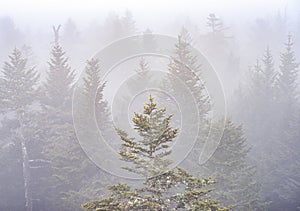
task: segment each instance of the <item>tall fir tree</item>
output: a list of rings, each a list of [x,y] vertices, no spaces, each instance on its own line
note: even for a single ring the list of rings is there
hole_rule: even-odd
[[[214,185],[216,189],[212,194],[220,203],[233,205],[233,210],[264,210],[266,206],[261,197],[261,187],[257,180],[256,171],[255,167],[249,164],[249,160],[248,156],[250,149],[247,143],[241,126],[235,126],[229,119],[226,123],[224,133],[220,142],[220,143],[215,152],[212,156],[204,165],[200,167],[199,174],[205,176],[210,175],[216,179],[217,183]]]
[[[44,210],[80,210],[71,199],[76,198],[76,195],[84,185],[86,180],[94,175],[97,169],[89,160],[81,148],[77,139],[73,125],[72,110],[72,96],[74,80],[75,75],[68,63],[68,58],[66,57],[62,47],[59,42],[59,31],[60,27],[53,27],[54,33],[54,43],[51,52],[52,57],[48,63],[49,69],[46,82],[44,85],[42,100],[42,110],[38,120],[39,124],[36,129],[40,131],[41,138],[40,143],[42,145],[43,159],[47,160],[52,164],[48,168],[48,174],[41,177],[36,178],[36,194],[40,201],[40,207]]]
[[[28,132],[28,124],[31,120],[29,115],[33,109],[34,102],[36,101],[36,96],[38,92],[38,84],[39,76],[34,68],[27,68],[27,59],[23,57],[21,51],[15,48],[9,57],[9,61],[5,62],[4,65],[0,82],[1,92],[1,111],[8,119],[2,122],[2,129],[6,128],[8,130],[6,136],[3,138],[9,141],[8,143],[4,143],[7,147],[1,148],[1,160],[2,172],[1,176],[5,178],[10,177],[9,175],[14,175],[11,179],[2,181],[8,181],[8,186],[4,185],[0,190],[7,191],[3,196],[5,205],[1,204],[0,206],[4,209],[11,210],[11,209],[32,211],[32,198],[30,170],[28,152],[28,145],[31,141]],[[11,201],[13,196],[20,200],[16,203]],[[9,185],[13,188],[6,189]],[[18,181],[13,180],[18,178]]]
[[[131,101],[132,101],[133,97],[138,96],[138,94],[145,91],[149,92],[149,90],[153,87],[155,87],[155,83],[158,84],[158,83],[155,79],[155,75],[151,73],[151,69],[148,62],[146,58],[142,57],[138,60],[138,68],[132,69],[132,74],[127,80],[124,87],[122,87],[122,90],[121,95],[118,99],[119,101],[120,102],[116,103],[116,108],[114,114],[114,115],[117,119],[117,122],[122,125],[123,128],[124,126],[124,130],[130,130],[130,125],[126,123],[128,123],[128,117],[123,116],[123,110],[122,106],[125,105],[130,105]]]
[[[128,10],[126,10],[124,15],[121,20],[122,22],[123,33],[124,35],[122,36],[134,35],[132,34],[136,33],[136,30],[135,21],[134,21],[132,13]]]
[[[112,126],[110,121],[109,120],[110,115],[108,107],[108,103],[103,97],[103,93],[106,83],[101,81],[100,74],[101,70],[100,65],[100,61],[97,59],[91,59],[86,62],[86,69],[85,67],[86,76],[84,79],[84,96],[86,97],[87,105],[91,105],[93,103],[95,107],[95,116],[100,130],[104,131],[111,127]]]
[[[151,74],[149,64],[143,56],[139,61],[138,66],[138,68],[133,71],[135,71],[135,75],[133,77],[134,82],[132,83],[128,83],[127,88],[129,92],[130,96],[132,96],[132,94],[136,94],[137,89],[138,90],[142,90],[151,88],[152,84],[155,83],[152,75]],[[129,96],[124,96],[127,97]]]
[[[288,39],[285,45],[285,52],[281,53],[280,58],[281,65],[279,66],[280,70],[279,76],[277,82],[278,93],[276,97],[281,109],[281,118],[285,118],[284,124],[288,127],[292,127],[296,122],[297,109],[299,109],[298,103],[299,97],[299,91],[297,90],[298,82],[297,84],[299,62],[297,64],[293,48],[293,44],[291,35],[288,35]],[[290,123],[286,121],[291,121]],[[280,125],[283,127],[285,125]]]
[[[60,24],[57,28],[53,27],[55,39],[54,37],[54,43],[51,52],[52,57],[48,63],[49,69],[47,76],[46,82],[44,85],[45,89],[44,94],[43,105],[48,109],[55,108],[55,109],[59,108],[64,110],[70,108],[71,104],[71,100],[75,75],[73,70],[72,70],[68,63],[68,58],[66,57],[62,47],[59,43],[59,36]]]
[[[102,81],[100,76],[101,70],[101,65],[99,60],[94,58],[86,61],[85,74],[83,80],[82,92],[79,101],[73,103],[80,103],[76,115],[80,115],[80,120],[84,122],[84,128],[79,129],[84,131],[86,140],[91,136],[97,136],[99,130],[102,137],[112,147],[116,149],[117,148],[116,144],[113,140],[115,139],[114,135],[117,136],[113,129],[113,125],[110,119],[110,114],[107,101],[103,98],[103,92],[106,83]],[[69,206],[66,209],[80,210],[79,204],[92,199],[107,192],[106,190],[106,186],[111,184],[117,179],[112,175],[102,170],[85,157],[81,166],[79,174],[82,180],[78,189],[69,190],[65,195],[65,202]],[[98,127],[95,131],[93,125],[97,123]]]
[[[278,206],[277,201],[281,202],[283,201],[290,206],[296,207],[300,205],[297,199],[299,197],[300,179],[300,172],[297,167],[300,163],[297,147],[299,147],[299,123],[297,122],[299,118],[299,94],[297,89],[298,83],[297,84],[299,62],[297,64],[293,49],[293,45],[290,34],[288,36],[287,42],[285,44],[285,51],[280,56],[280,64],[279,68],[280,70],[276,86],[277,90],[275,107],[277,111],[276,116],[276,122],[274,126],[276,127],[277,147],[276,154],[279,159],[277,159],[274,170],[274,178],[271,184],[279,184],[276,188],[272,190],[273,194],[273,205],[271,208]],[[283,176],[286,179],[282,181]]]
[[[271,53],[271,51],[269,47],[267,47],[265,51],[265,53],[262,60],[263,64],[263,68],[262,73],[263,85],[266,87],[263,87],[265,96],[265,100],[269,100],[270,101],[274,100],[275,90],[274,88],[276,79],[277,77],[277,72],[275,71],[273,57]],[[271,103],[273,102],[268,102]]]
[[[228,38],[232,38],[230,37],[225,35],[225,31],[229,28],[225,27],[222,21],[216,14],[212,13],[210,13],[207,18],[206,25],[209,29],[210,31],[204,36],[203,37],[206,43],[207,41],[209,45],[212,49],[208,50],[209,53],[214,53],[218,55],[216,56],[220,59],[221,54],[219,53],[227,53],[226,47],[230,47],[228,45]]]
[[[192,38],[186,29],[182,28],[180,35],[178,37],[178,41],[175,45],[174,55],[171,60],[168,66],[168,71],[169,75],[164,83],[164,88],[180,102],[184,102],[182,110],[189,111],[190,109],[190,104],[196,104],[197,111],[194,115],[199,117],[199,121],[198,124],[193,124],[190,119],[187,121],[191,130],[198,130],[199,132],[195,145],[185,161],[184,159],[184,165],[189,166],[187,170],[192,170],[195,166],[194,160],[198,160],[200,154],[206,137],[208,133],[207,127],[208,125],[211,103],[208,95],[205,89],[205,82],[201,75],[201,65],[198,58],[192,53]],[[183,137],[188,140],[195,140],[188,131],[182,131]],[[185,88],[179,81],[181,80],[185,84],[188,89],[188,91],[194,98],[194,102],[190,97],[189,99]],[[174,115],[174,120],[179,123],[179,115],[173,111],[171,111]]]
[[[250,83],[250,87],[243,87],[243,99],[239,100],[238,109],[243,115],[238,115],[242,120],[248,138],[248,142],[253,146],[249,156],[257,167],[257,174],[262,186],[262,195],[270,203],[269,210],[295,209],[298,205],[296,199],[299,195],[299,173],[296,166],[299,165],[299,160],[295,149],[299,146],[299,140],[296,134],[299,127],[297,124],[297,107],[298,103],[297,94],[297,67],[298,67],[292,47],[291,37],[289,35],[285,51],[281,54],[280,59],[279,72],[275,68],[272,54],[268,47],[266,50],[262,60],[262,65],[258,63],[252,70],[254,70]]]
[[[186,102],[184,100],[185,94],[179,86],[178,79],[179,78],[184,82],[189,89],[191,93],[195,98],[199,112],[199,114],[202,123],[206,117],[208,113],[210,108],[210,104],[208,96],[205,91],[204,82],[201,77],[201,64],[199,64],[198,58],[192,54],[192,48],[191,44],[192,40],[188,32],[185,28],[182,28],[180,35],[178,37],[178,41],[175,45],[174,57],[172,57],[168,67],[169,76],[166,82],[166,89],[171,92],[175,93],[182,101],[180,102]]]
[[[183,163],[189,170],[196,173],[201,176],[207,176],[212,173],[216,173],[217,177],[216,179],[224,182],[218,188],[214,195],[219,197],[223,203],[236,205],[237,209],[247,209],[247,206],[260,206],[259,202],[260,198],[257,192],[259,189],[254,167],[248,164],[245,158],[248,154],[247,146],[240,145],[246,140],[243,140],[241,132],[236,132],[241,129],[235,128],[231,123],[227,123],[225,131],[222,141],[225,142],[225,135],[229,136],[226,141],[226,144],[222,145],[223,147],[217,149],[218,153],[229,158],[216,161],[221,168],[216,167],[214,161],[208,161],[207,167],[202,170],[198,164],[199,155],[202,149],[205,138],[209,128],[209,117],[208,115],[211,111],[210,102],[204,90],[204,84],[201,77],[201,69],[196,57],[191,54],[191,44],[192,40],[188,32],[183,28],[176,44],[176,56],[173,57],[169,67],[169,71],[172,75],[177,76],[181,79],[186,82],[192,94],[196,96],[196,100],[201,120],[200,137],[197,141],[193,149]],[[178,94],[183,91],[176,87],[176,80],[171,75],[170,79],[170,90],[171,90]],[[233,158],[227,155],[229,150],[238,151],[240,157]],[[229,168],[227,164],[234,159],[239,166],[236,168]],[[251,182],[248,187],[250,192],[246,193],[243,189],[245,186],[245,180]],[[236,198],[235,200],[227,198],[227,199],[221,197],[222,194],[231,195]],[[228,173],[225,177],[222,173],[231,170],[233,171],[231,175]],[[191,129],[196,129],[195,125],[191,125]],[[220,171],[215,171],[215,167]],[[236,134],[236,138],[235,136],[230,134]],[[219,158],[211,158],[215,160]],[[236,184],[240,184],[240,188]],[[225,185],[226,182],[230,183]],[[194,71],[197,74],[193,74]],[[244,194],[242,196],[238,194]]]
[[[216,16],[214,13],[210,13],[207,18],[207,23],[206,21],[207,26],[211,29],[211,32],[215,34],[218,33],[222,32],[224,29],[224,27],[222,21],[217,17]]]
[[[128,184],[118,184],[108,187],[111,192],[108,198],[96,201],[93,201],[83,205],[86,211],[97,210],[176,210],[180,209],[189,210],[228,210],[228,208],[220,207],[217,201],[209,199],[208,194],[212,191],[204,187],[213,183],[213,179],[201,179],[193,176],[183,169],[178,167],[173,170],[169,170],[169,165],[173,162],[167,157],[171,154],[170,145],[178,135],[178,130],[170,126],[172,115],[166,116],[166,108],[159,109],[150,95],[150,100],[144,107],[143,113],[139,114],[135,113],[133,119],[134,127],[141,139],[130,138],[125,131],[117,130],[123,143],[120,152],[121,159],[129,163],[129,166],[123,167],[127,170],[145,177],[143,187],[132,189]]]

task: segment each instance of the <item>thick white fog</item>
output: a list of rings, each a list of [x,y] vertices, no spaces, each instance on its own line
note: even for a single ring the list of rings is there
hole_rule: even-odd
[[[136,1],[111,0],[107,1],[85,0],[64,1],[54,0],[37,1],[5,0],[0,2],[0,202],[0,211],[109,210],[246,210],[292,211],[300,209],[300,19],[300,0],[240,1],[236,0]]]

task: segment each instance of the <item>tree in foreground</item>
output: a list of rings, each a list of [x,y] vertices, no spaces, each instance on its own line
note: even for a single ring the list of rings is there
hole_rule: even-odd
[[[144,177],[144,181],[142,187],[134,188],[126,184],[116,184],[108,187],[110,193],[108,197],[100,200],[92,201],[83,205],[83,208],[87,211],[98,210],[96,211],[105,210],[228,210],[231,208],[221,207],[216,200],[210,200],[209,194],[212,190],[205,187],[212,184],[214,180],[210,178],[206,179],[197,178],[192,175],[180,167],[170,170],[169,167],[172,162],[168,157],[171,153],[170,146],[174,141],[178,133],[178,129],[170,127],[172,115],[167,116],[165,108],[158,108],[150,95],[150,100],[144,107],[143,114],[135,113],[133,119],[134,127],[141,139],[130,138],[125,131],[117,130],[122,142],[122,147],[119,153],[122,160],[131,164],[123,168]]]

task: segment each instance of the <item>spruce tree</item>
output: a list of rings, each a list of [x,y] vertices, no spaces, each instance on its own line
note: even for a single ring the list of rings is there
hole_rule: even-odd
[[[28,145],[31,141],[28,132],[28,123],[32,120],[28,117],[33,108],[32,107],[36,100],[35,98],[38,92],[38,84],[39,76],[34,68],[27,68],[27,59],[23,57],[21,51],[15,48],[9,57],[9,61],[5,62],[3,67],[2,76],[0,80],[1,93],[1,111],[8,119],[2,122],[2,127],[8,129],[5,139],[9,141],[8,143],[4,143],[7,147],[8,152],[4,149],[1,154],[4,162],[8,162],[10,160],[15,159],[11,166],[1,162],[2,176],[6,177],[13,174],[15,176],[8,181],[12,182],[8,186],[15,187],[8,191],[4,186],[0,189],[8,192],[4,195],[11,196],[16,196],[21,201],[13,205],[13,202],[9,202],[10,198],[6,198],[8,204],[2,208],[6,209],[10,209],[15,206],[15,209],[21,209],[32,210],[31,182],[29,162],[28,151]],[[9,122],[13,122],[14,127],[10,128],[8,124]],[[22,181],[14,181],[13,178],[17,179],[18,177]],[[20,198],[20,194],[22,194],[24,198]],[[22,202],[26,202],[24,203],[22,209]]]
[[[285,45],[285,52],[281,53],[280,58],[280,65],[279,67],[280,71],[276,86],[278,91],[276,97],[276,110],[278,111],[276,114],[276,124],[275,126],[277,129],[275,134],[277,138],[276,146],[277,145],[276,155],[279,157],[274,165],[275,167],[273,171],[275,176],[273,178],[272,184],[279,184],[276,188],[272,190],[275,200],[279,199],[279,201],[288,201],[288,203],[295,207],[300,205],[297,199],[299,193],[300,183],[300,172],[297,167],[299,165],[300,161],[297,148],[300,146],[299,141],[299,124],[297,121],[299,118],[299,94],[297,88],[298,66],[300,65],[296,61],[293,49],[293,45],[290,34]],[[276,207],[277,202],[274,200],[273,207]],[[282,181],[282,177],[287,178],[286,180]]]
[[[122,90],[119,98],[117,98],[118,102],[119,103],[115,103],[116,106],[114,111],[114,115],[119,123],[123,126],[125,130],[129,130],[131,129],[129,124],[127,124],[128,122],[128,117],[127,117],[121,114],[123,114],[123,107],[121,106],[127,105],[129,106],[133,99],[135,97],[139,94],[145,91],[149,91],[151,87],[155,87],[155,83],[158,83],[155,79],[155,75],[151,74],[151,69],[147,60],[143,57],[141,57],[138,61],[137,68],[132,68],[131,73],[132,71],[132,74],[126,81],[122,87]]]
[[[135,113],[133,118],[134,128],[141,138],[130,138],[125,131],[118,129],[118,133],[122,141],[122,146],[120,152],[121,159],[129,163],[129,165],[123,167],[129,171],[142,176],[145,178],[142,187],[133,188],[126,184],[118,184],[108,187],[111,193],[108,197],[101,200],[89,202],[83,205],[84,209],[89,211],[94,210],[176,210],[180,209],[189,210],[228,210],[227,208],[219,206],[217,201],[209,199],[208,194],[212,191],[204,187],[215,182],[211,179],[201,179],[193,176],[181,168],[178,167],[170,171],[169,166],[172,162],[168,157],[171,153],[170,146],[178,134],[178,130],[170,127],[172,115],[166,116],[166,108],[159,109],[150,95],[150,100],[144,107],[143,114]]]
[[[223,25],[223,24],[220,19],[216,17],[216,15],[214,13],[210,13],[207,18],[207,26],[211,28],[211,32],[215,34],[216,33],[220,32],[224,30]]]
[[[178,102],[183,102],[181,110],[190,111],[190,105],[195,103],[198,110],[198,115],[196,112],[194,115],[199,117],[199,121],[198,124],[193,124],[190,119],[187,121],[192,131],[199,131],[199,135],[194,146],[187,159],[183,161],[190,172],[198,165],[195,162],[199,157],[206,137],[208,133],[207,126],[208,128],[209,115],[211,107],[211,103],[208,95],[205,89],[205,82],[201,75],[201,65],[198,58],[192,53],[192,45],[191,47],[192,40],[190,35],[186,29],[182,28],[180,35],[178,37],[178,41],[175,45],[174,55],[171,60],[168,66],[168,72],[169,74],[164,85],[164,89],[168,91]],[[179,83],[179,79],[185,84],[188,89],[187,91],[193,96],[195,101],[187,97],[186,89]],[[184,137],[188,140],[194,140],[195,137],[192,137],[188,131],[182,131]],[[179,123],[179,115],[173,111],[175,121]]]
[[[101,71],[101,65],[99,59],[90,59],[92,60],[87,60],[84,73],[82,91],[79,101],[73,103],[80,103],[76,115],[80,116],[81,121],[83,121],[84,128],[79,129],[84,131],[86,140],[91,136],[98,136],[98,131],[94,129],[94,124],[97,123],[102,137],[108,144],[114,148],[117,148],[115,142],[113,142],[114,136],[114,132],[112,123],[110,120],[110,114],[107,101],[103,98],[103,92],[106,83],[101,81],[100,75]],[[106,192],[106,186],[112,183],[115,179],[115,177],[100,169],[85,156],[82,158],[80,168],[77,177],[81,177],[80,185],[75,189],[68,190],[64,195],[64,202],[67,207],[67,210],[71,209],[76,210],[80,209],[79,204],[92,199]]]
[[[46,82],[44,85],[41,100],[41,104],[42,110],[38,120],[39,124],[36,128],[39,132],[40,138],[40,145],[42,145],[43,159],[48,160],[51,164],[47,170],[47,175],[36,178],[36,194],[40,201],[43,210],[74,210],[78,209],[71,200],[74,194],[77,194],[84,184],[85,180],[94,175],[97,168],[92,164],[84,153],[80,146],[76,136],[73,124],[72,111],[72,96],[74,80],[75,75],[68,63],[68,58],[66,57],[62,47],[59,42],[59,28],[53,27],[55,37],[51,52],[51,57],[49,63],[49,69]]]
[[[212,156],[200,169],[199,174],[206,176],[209,175],[217,179],[217,183],[213,186],[217,189],[211,194],[222,203],[233,205],[234,210],[263,210],[265,205],[262,201],[260,193],[260,186],[257,180],[255,167],[249,164],[248,158],[250,149],[247,145],[241,126],[235,126],[229,119],[226,124],[223,136],[215,152]]]
[[[248,141],[252,146],[252,151],[248,154],[257,167],[257,174],[262,187],[262,195],[270,204],[270,209],[295,209],[299,204],[296,199],[299,193],[299,174],[297,166],[299,163],[298,154],[295,149],[299,146],[299,140],[296,134],[298,130],[297,119],[298,106],[297,93],[297,65],[292,47],[291,37],[288,37],[285,52],[281,53],[280,60],[279,71],[275,70],[273,57],[268,47],[266,50],[262,60],[262,65],[258,63],[252,70],[254,70],[250,83],[251,87],[243,87],[243,91],[244,95],[242,101],[245,103],[239,103],[238,108],[243,115],[238,115],[242,120]]]
[[[225,35],[225,30],[229,29],[227,28],[229,27],[224,27],[224,25],[221,19],[217,17],[217,15],[213,13],[210,13],[207,18],[206,25],[210,30],[206,36],[204,36],[204,38],[209,44],[212,49],[211,53],[216,52],[214,53],[218,54],[218,58],[220,58],[220,52],[225,53],[227,53],[227,50],[224,49],[224,47],[228,47],[228,38],[232,38]]]
[[[100,130],[103,131],[107,130],[111,127],[111,123],[109,120],[110,114],[108,108],[108,103],[103,97],[103,93],[106,83],[101,81],[100,76],[101,69],[100,66],[100,61],[97,59],[91,59],[86,62],[86,66],[85,70],[86,76],[84,79],[84,92],[83,94],[87,104],[87,106],[91,106],[92,102],[94,104],[95,108],[95,116]]]
[[[143,57],[139,60],[138,67],[138,68],[134,70],[135,72],[134,79],[133,77],[134,82],[130,83],[129,82],[127,86],[130,96],[137,93],[136,92],[137,90],[141,90],[148,89],[151,87],[154,82],[153,77],[151,76],[149,64],[148,63],[144,57]],[[127,97],[129,96],[124,96]]]
[[[285,118],[285,122],[285,126],[292,127],[291,123],[292,124],[296,123],[295,117],[296,119],[297,107],[299,98],[299,94],[297,88],[298,82],[297,84],[299,62],[297,64],[296,60],[293,49],[292,50],[293,44],[291,38],[291,34],[288,37],[287,43],[285,43],[285,52],[281,53],[280,58],[281,65],[279,66],[280,70],[279,76],[277,81],[277,90],[278,88],[277,100],[280,105],[281,113],[281,118]],[[289,123],[287,121],[293,121]],[[284,127],[284,125],[280,126]]]
[[[277,72],[275,71],[273,57],[271,53],[271,51],[269,47],[266,48],[265,53],[262,60],[263,64],[262,76],[264,87],[265,100],[273,101],[275,93],[274,92],[274,87],[277,76]],[[273,102],[268,102],[271,103]]]
[[[136,31],[135,21],[134,21],[132,13],[128,10],[126,10],[124,15],[121,20],[122,21],[123,35],[124,36],[133,35]]]
[[[53,46],[51,52],[51,57],[48,63],[49,69],[47,76],[46,82],[44,85],[44,93],[43,104],[48,110],[60,108],[61,109],[68,109],[71,105],[71,100],[73,88],[74,79],[75,75],[68,63],[68,58],[66,57],[62,47],[59,42],[59,32],[60,26],[56,27],[58,28],[53,27],[55,37]]]
[[[180,98],[181,102],[185,102],[188,104],[184,99],[186,93],[183,93],[178,83],[178,78],[180,78],[186,85],[191,93],[195,98],[196,103],[199,110],[199,116],[203,122],[206,117],[210,108],[210,104],[208,96],[205,91],[204,82],[201,77],[201,64],[199,64],[198,58],[192,54],[191,38],[188,32],[185,28],[182,28],[180,35],[178,37],[178,41],[175,45],[174,57],[172,57],[168,67],[168,71],[170,74],[166,82],[166,89]]]

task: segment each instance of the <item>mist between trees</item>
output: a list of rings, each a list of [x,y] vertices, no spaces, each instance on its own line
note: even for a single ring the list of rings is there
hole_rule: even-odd
[[[129,119],[123,107],[116,106],[116,112],[112,113],[113,89],[118,89],[124,76],[113,75],[107,80],[102,80],[101,60],[91,57],[94,52],[110,42],[138,33],[147,34],[149,39],[144,42],[144,48],[158,48],[152,29],[138,29],[130,10],[121,15],[111,13],[104,22],[80,30],[70,18],[64,25],[54,26],[40,36],[27,34],[16,27],[12,19],[8,17],[0,18],[0,58],[3,62],[0,78],[0,108],[1,112],[0,143],[0,210],[14,211],[25,210],[49,211],[58,210],[245,210],[296,210],[300,208],[300,114],[299,91],[299,27],[300,21],[292,26],[288,24],[288,18],[280,12],[268,19],[259,18],[249,24],[247,33],[243,34],[234,26],[227,24],[216,14],[212,13],[207,15],[203,29],[191,22],[172,28],[172,32],[178,39],[172,50],[173,56],[160,64],[168,74],[159,80],[151,72],[156,64],[150,56],[141,57],[122,67],[130,69],[134,77],[123,87],[125,91],[116,99],[117,105],[132,98],[135,92],[155,84],[171,96],[176,96],[178,101],[185,102],[186,110],[195,102],[199,113],[200,124],[190,122],[188,131],[180,131],[181,116],[188,115],[181,113],[175,102],[162,93],[149,90],[140,96],[129,110]],[[81,147],[75,132],[72,113],[72,96],[75,84],[81,70],[85,71],[81,97],[78,103],[80,109],[77,114],[85,124],[84,130],[92,137],[97,133],[88,120],[93,119],[107,142],[124,162],[123,168],[134,174],[143,176],[143,180],[131,180],[113,175],[99,168],[90,160]],[[212,108],[215,104],[205,90],[205,82],[201,76],[203,66],[191,51],[192,47],[199,48],[215,68],[223,84],[227,100],[228,113],[222,138],[215,152],[205,164],[199,166],[198,159],[210,129],[221,127],[222,121],[215,121],[211,124]],[[200,131],[191,151],[176,168],[169,168],[172,163],[172,147],[178,138],[189,144],[193,139],[191,131]],[[196,100],[191,102],[175,78],[180,78]],[[91,116],[84,111],[92,109],[96,112]],[[77,69],[80,63],[85,64]]]

